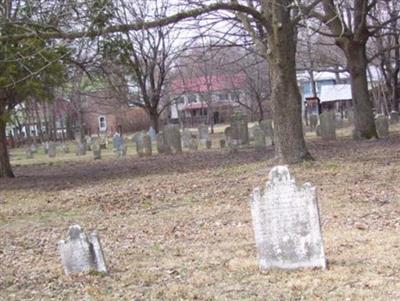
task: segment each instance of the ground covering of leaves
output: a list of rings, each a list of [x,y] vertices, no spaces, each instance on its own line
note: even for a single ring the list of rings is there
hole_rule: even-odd
[[[155,156],[148,158],[129,157],[118,160],[111,158],[100,161],[70,161],[54,165],[40,164],[21,165],[15,168],[17,179],[0,180],[0,300],[308,300],[400,300],[400,186],[398,181],[400,172],[400,135],[394,134],[389,139],[357,142],[343,136],[334,142],[323,142],[317,138],[309,139],[309,147],[316,161],[289,166],[299,184],[307,181],[316,185],[319,197],[325,250],[329,265],[329,270],[274,271],[262,272],[258,271],[248,198],[253,188],[266,183],[268,170],[276,163],[272,157],[272,148],[265,153],[256,153],[251,147],[232,154],[225,150],[214,149],[174,156]],[[98,229],[110,273],[106,276],[90,273],[70,277],[64,276],[57,249],[57,241],[65,238],[68,226],[78,223],[86,230]]]

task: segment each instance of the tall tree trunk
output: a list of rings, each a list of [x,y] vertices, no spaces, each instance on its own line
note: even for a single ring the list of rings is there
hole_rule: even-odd
[[[10,162],[7,145],[6,130],[6,123],[3,119],[1,113],[0,116],[0,178],[8,177],[10,178],[14,177]]]
[[[343,44],[338,43],[344,52],[346,57],[351,79],[352,99],[354,115],[354,125],[357,138],[365,139],[369,139],[377,136],[373,112],[373,105],[368,92],[367,69],[367,65],[368,63],[366,55],[366,48],[365,44],[347,40],[347,42]]]
[[[301,97],[297,83],[295,58],[296,52],[296,33],[293,25],[290,19],[290,14],[286,8],[282,5],[277,5],[273,7],[274,11],[271,36],[269,43],[269,52],[268,56],[271,73],[273,111],[275,146],[276,156],[282,161],[286,163],[295,163],[307,160],[312,159],[306,147],[303,131],[301,105]]]
[[[151,126],[155,131],[157,134],[159,131],[159,116],[158,112],[150,111],[149,114],[150,122]]]

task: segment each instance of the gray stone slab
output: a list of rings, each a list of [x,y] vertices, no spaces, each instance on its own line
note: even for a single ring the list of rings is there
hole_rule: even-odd
[[[269,172],[269,178],[264,192],[259,188],[254,189],[251,199],[251,210],[257,250],[260,268],[264,270],[273,268],[286,269],[292,269],[314,267],[326,268],[326,263],[323,246],[320,224],[318,204],[315,189],[311,184],[307,183],[300,187],[296,185],[295,180],[291,177],[287,166],[276,166]]]
[[[95,271],[103,273],[107,273],[107,269],[104,258],[100,242],[96,232],[93,232],[88,234],[84,233],[79,225],[74,225],[69,227],[67,240],[63,240],[59,241],[59,250],[64,270],[66,275],[82,272]]]
[[[377,132],[379,138],[385,138],[389,136],[389,123],[388,118],[384,115],[376,115],[375,119],[375,123]]]
[[[326,111],[319,115],[320,119],[320,128],[321,136],[323,140],[335,140],[336,138],[336,132],[335,115],[334,111]]]

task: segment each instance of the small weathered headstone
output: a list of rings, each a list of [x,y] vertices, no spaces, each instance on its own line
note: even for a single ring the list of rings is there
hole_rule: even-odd
[[[257,125],[256,124],[253,128],[254,142],[256,152],[257,151],[265,151],[266,149],[266,136],[264,131]]]
[[[248,144],[249,140],[249,138],[247,116],[241,112],[237,112],[232,115],[231,120],[230,128],[231,128],[230,138],[233,140],[237,140],[239,145],[243,145]]]
[[[375,116],[375,122],[377,133],[379,138],[385,138],[389,136],[389,125],[388,118],[384,115],[380,114]]]
[[[224,139],[220,139],[219,141],[220,147],[221,149],[225,148],[226,144],[226,141]]]
[[[76,143],[76,155],[78,156],[82,156],[86,154],[86,147],[84,143]]]
[[[321,135],[321,126],[318,124],[315,129],[316,133],[316,136],[320,137]]]
[[[165,138],[166,143],[168,144],[170,148],[172,153],[176,154],[178,153],[182,153],[182,145],[181,136],[179,128],[179,126],[171,124],[164,126],[163,134]]]
[[[49,146],[49,141],[48,143],[47,141],[42,144],[43,145],[44,153],[47,154],[48,154]]]
[[[146,156],[151,156],[152,154],[152,145],[151,138],[147,133],[143,132],[138,136],[138,138],[136,144],[136,149],[139,157]]]
[[[48,143],[48,155],[51,159],[52,158],[56,157],[56,144],[52,142],[50,143]]]
[[[61,150],[66,154],[70,152],[70,150],[67,144],[63,143],[62,145],[61,143]]]
[[[171,153],[171,149],[167,142],[165,137],[163,133],[164,132],[159,132],[156,136],[157,146],[157,150],[159,154],[169,154]]]
[[[318,123],[318,115],[314,114],[312,114],[309,116],[310,128],[313,130],[315,130]]]
[[[92,144],[93,142],[93,138],[90,136],[86,136],[85,139],[86,146],[88,151],[91,151]]]
[[[96,142],[92,144],[92,146],[93,156],[94,160],[100,160],[101,158],[101,148],[99,143]]]
[[[391,124],[395,124],[399,122],[400,116],[399,117],[399,112],[395,111],[391,111],[393,112],[390,112],[390,122]]]
[[[102,273],[107,273],[107,270],[100,242],[96,232],[93,232],[88,234],[84,233],[79,225],[74,225],[68,228],[68,239],[59,241],[59,249],[64,270],[66,275],[74,273],[94,271]]]
[[[319,212],[315,188],[311,184],[307,183],[300,187],[296,185],[295,181],[291,176],[287,166],[276,166],[269,172],[269,180],[263,193],[259,187],[254,189],[251,199],[251,210],[257,250],[260,269],[267,269],[275,268],[286,269],[292,269],[312,267],[317,267],[326,268],[326,263],[323,245],[320,225]]]
[[[207,141],[206,139],[206,147],[207,149],[211,149],[212,145],[212,140],[208,139]]]
[[[336,133],[335,116],[335,112],[333,111],[326,111],[321,114],[320,115],[320,124],[321,136],[323,140],[335,140],[336,138]]]
[[[197,150],[198,148],[198,141],[196,135],[193,134],[190,130],[186,129],[184,130],[183,131],[181,136],[182,140],[182,146],[191,150]]]
[[[32,154],[34,154],[31,148],[29,147],[25,150],[26,158],[29,159],[33,159],[34,155]]]
[[[100,134],[99,137],[99,144],[101,149],[107,149],[107,145],[108,143],[106,134]]]
[[[199,140],[203,143],[209,139],[208,125],[202,124],[198,126],[198,134]]]
[[[34,143],[30,145],[30,150],[31,148],[32,153],[37,153],[37,147],[35,143]]]
[[[230,126],[229,126],[227,127],[226,127],[224,131],[225,139],[226,142],[229,146],[230,144],[232,133],[232,131]]]
[[[124,139],[123,138],[119,133],[115,133],[113,136],[112,141],[114,150],[118,150],[117,151],[121,149],[121,147],[124,143]]]

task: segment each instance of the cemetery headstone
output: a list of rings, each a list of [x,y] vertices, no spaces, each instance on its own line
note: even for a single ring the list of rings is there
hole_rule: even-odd
[[[225,148],[226,144],[226,141],[224,139],[220,139],[219,144],[220,142],[220,147],[221,149]]]
[[[48,154],[49,146],[49,141],[48,143],[47,141],[42,144],[43,145],[44,153],[47,154]]]
[[[29,159],[33,159],[34,155],[34,154],[31,148],[29,146],[25,151],[26,158]]]
[[[169,146],[171,150],[171,152],[175,154],[180,153],[182,153],[182,145],[181,136],[179,128],[179,126],[171,124],[164,126],[163,134],[165,137],[166,142]]]
[[[88,234],[84,233],[79,225],[74,225],[69,227],[67,240],[63,240],[59,241],[59,249],[64,270],[66,275],[74,273],[94,271],[102,273],[107,273],[107,269],[100,241],[96,232],[93,232]]]
[[[101,158],[101,148],[99,143],[96,142],[92,144],[92,146],[93,156],[94,160],[100,160]]]
[[[224,131],[225,139],[226,143],[229,145],[230,145],[231,139],[232,131],[230,126],[226,127]]]
[[[159,154],[169,154],[171,153],[171,149],[167,142],[165,137],[163,133],[163,132],[160,131],[156,136],[157,146],[157,150]]]
[[[185,148],[189,148],[191,143],[192,138],[192,134],[190,130],[186,129],[185,128],[182,132],[182,137],[181,135],[182,141],[182,146]]]
[[[335,119],[335,115],[334,111],[326,111],[321,114],[320,115],[320,126],[321,136],[323,140],[335,140],[336,138],[336,130]]]
[[[326,263],[321,232],[318,204],[315,189],[311,184],[307,183],[300,187],[296,185],[295,181],[291,176],[287,166],[276,166],[269,172],[269,180],[266,186],[265,191],[261,191],[259,187],[254,189],[251,199],[251,211],[257,251],[260,268],[264,270],[273,268],[290,269],[319,267],[325,269]]]
[[[37,153],[37,147],[35,143],[34,143],[30,145],[30,149],[32,152],[33,153]]]
[[[271,119],[263,119],[259,124],[260,128],[264,131],[266,139],[266,145],[268,146],[273,145],[274,141],[274,133]]]
[[[63,143],[62,145],[61,143],[61,150],[66,154],[70,152],[70,150],[67,144]]]
[[[316,136],[320,137],[321,135],[321,126],[318,124],[316,127],[315,132],[316,130]]]
[[[86,146],[88,151],[91,151],[92,144],[93,142],[93,138],[90,136],[86,136],[85,139]]]
[[[139,157],[146,156],[151,156],[152,154],[152,144],[151,140],[150,135],[144,132],[142,132],[138,137],[136,144],[136,146],[137,152]]]
[[[78,156],[82,156],[86,154],[86,148],[85,144],[81,143],[76,143],[76,155]]]
[[[56,144],[52,142],[50,143],[48,143],[48,155],[51,159],[52,158],[56,157]]]
[[[207,149],[211,149],[212,145],[212,140],[208,139],[207,141],[206,139],[206,147]]]
[[[107,149],[107,145],[108,143],[106,134],[100,134],[99,137],[99,144],[101,149]]]
[[[393,112],[390,112],[390,122],[391,124],[395,124],[399,122],[400,116],[399,117],[399,112],[395,111],[391,111]]]
[[[202,124],[198,126],[198,134],[199,140],[203,143],[209,139],[208,125]]]
[[[385,138],[389,136],[389,125],[388,118],[384,115],[380,114],[375,116],[375,122],[377,133],[379,138]]]
[[[233,114],[231,118],[231,122],[230,126],[231,130],[230,136],[231,140],[237,140],[237,144],[242,145],[248,144],[249,141],[248,126],[247,116],[241,112],[237,112]]]
[[[265,133],[261,128],[260,126],[256,125],[253,128],[254,140],[255,150],[258,151],[265,151],[266,149],[266,138]]]
[[[318,123],[318,116],[316,114],[312,114],[309,116],[310,128],[313,130],[315,130]]]
[[[122,145],[124,144],[124,140],[122,136],[118,133],[115,133],[113,136],[112,141],[114,150],[119,150]]]

